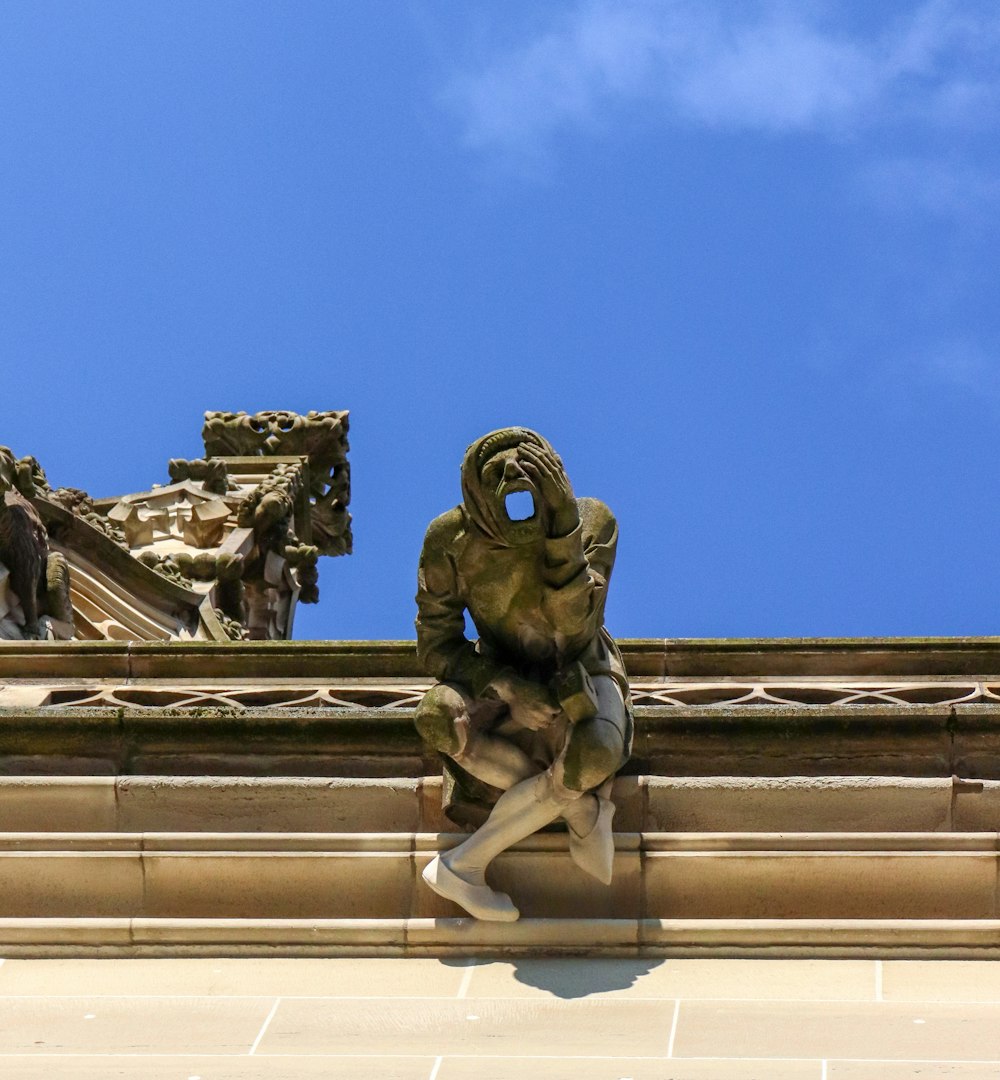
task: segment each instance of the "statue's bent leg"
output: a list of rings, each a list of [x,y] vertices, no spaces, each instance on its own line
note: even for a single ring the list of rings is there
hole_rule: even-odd
[[[596,788],[614,775],[624,759],[627,716],[621,692],[613,679],[600,677],[594,679],[600,706],[598,716],[572,729],[564,752],[546,772],[525,778],[504,792],[493,809],[487,822],[462,844],[429,863],[423,879],[440,894],[452,899],[478,918],[501,921],[515,920],[519,914],[507,895],[491,890],[485,879],[485,869],[498,854],[562,816],[569,823],[571,855],[582,868],[604,882],[610,882],[613,857],[613,840],[610,826],[614,808],[609,799],[591,793],[585,785]]]
[[[568,793],[554,778],[551,769],[519,782],[504,793],[497,802],[485,824],[459,846],[433,860],[423,872],[424,880],[440,894],[458,903],[477,918],[498,921],[514,921],[520,913],[506,894],[494,891],[486,884],[485,869],[496,855],[563,815],[568,801],[578,797],[576,793]]]
[[[571,731],[560,763],[562,782],[568,790],[580,792],[581,797],[568,804],[564,815],[569,829],[571,857],[579,867],[606,884],[610,883],[613,870],[614,846],[612,822],[615,807],[610,798],[610,782],[625,760],[628,717],[621,689],[613,679],[605,676],[593,679],[600,707],[597,716],[576,725]]]
[[[431,688],[425,695],[416,711],[415,724],[423,739],[437,750],[450,757],[475,778],[503,791],[537,772],[527,755],[508,740],[478,729],[472,718],[476,703],[461,686],[443,682]]]
[[[560,779],[566,788],[581,794],[596,789],[615,774],[625,761],[628,715],[621,689],[611,676],[597,676],[592,679],[598,698],[598,712],[594,717],[576,724],[569,731],[565,747],[559,759]]]

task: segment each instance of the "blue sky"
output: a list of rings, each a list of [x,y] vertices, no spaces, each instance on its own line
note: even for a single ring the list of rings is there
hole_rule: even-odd
[[[321,604],[299,610],[297,637],[412,637],[415,562],[427,521],[458,501],[458,467],[465,445],[487,430],[515,422],[540,429],[564,456],[577,493],[602,497],[620,518],[621,538],[608,624],[618,636],[946,635],[1000,633],[1000,272],[1000,6],[974,0],[773,3],[651,0],[531,3],[471,0],[260,3],[10,1],[0,24],[0,354],[5,382],[2,442],[39,458],[54,482],[114,495],[165,481],[169,457],[198,455],[203,409],[350,408],[356,554],[321,563]]]

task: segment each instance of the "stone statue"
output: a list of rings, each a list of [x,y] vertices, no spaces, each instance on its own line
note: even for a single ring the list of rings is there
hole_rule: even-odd
[[[0,560],[10,587],[19,605],[22,617],[17,627],[8,616],[0,633],[1,638],[13,633],[27,639],[37,639],[47,636],[39,617],[46,613],[72,624],[72,609],[69,597],[69,575],[65,558],[59,553],[49,552],[47,532],[39,514],[20,488],[32,490],[27,458],[17,461],[7,447],[0,447]],[[11,615],[6,605],[0,617]]]
[[[427,692],[414,717],[422,738],[446,757],[446,764],[501,792],[484,824],[459,846],[432,860],[422,875],[429,886],[479,919],[514,921],[520,916],[510,897],[489,887],[484,872],[495,855],[560,818],[565,819],[573,862],[606,884],[612,879],[613,854],[611,783],[630,753],[632,726],[627,679],[619,651],[603,625],[607,588],[615,557],[618,525],[608,508],[596,499],[575,497],[561,460],[544,438],[522,427],[490,433],[468,447],[461,470],[463,503],[432,521],[426,533],[418,574],[417,650],[423,664],[440,682]],[[478,632],[477,644],[464,637],[466,611]]]

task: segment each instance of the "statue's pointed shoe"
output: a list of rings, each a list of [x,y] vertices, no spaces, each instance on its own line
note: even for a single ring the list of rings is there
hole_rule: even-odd
[[[519,912],[507,894],[493,890],[488,885],[476,885],[466,881],[446,865],[440,856],[436,856],[424,869],[422,876],[429,887],[439,895],[456,903],[478,920],[511,922],[519,919]]]
[[[615,811],[615,804],[610,800],[598,794],[598,814],[596,822],[588,833],[582,836],[575,831],[571,823],[567,822],[568,826],[570,855],[577,866],[606,885],[611,883],[613,874],[614,844],[612,821]]]

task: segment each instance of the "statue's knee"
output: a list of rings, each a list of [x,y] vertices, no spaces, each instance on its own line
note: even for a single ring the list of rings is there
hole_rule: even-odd
[[[578,791],[586,791],[596,787],[615,774],[622,764],[624,756],[624,741],[621,732],[614,723],[599,717],[575,726],[572,732],[564,761],[564,783],[567,788]]]
[[[445,684],[438,684],[426,692],[416,710],[414,718],[415,725],[422,738],[431,746],[440,752],[451,755],[458,752],[461,745],[455,724],[458,719],[467,716],[467,704],[461,693],[452,686]]]

